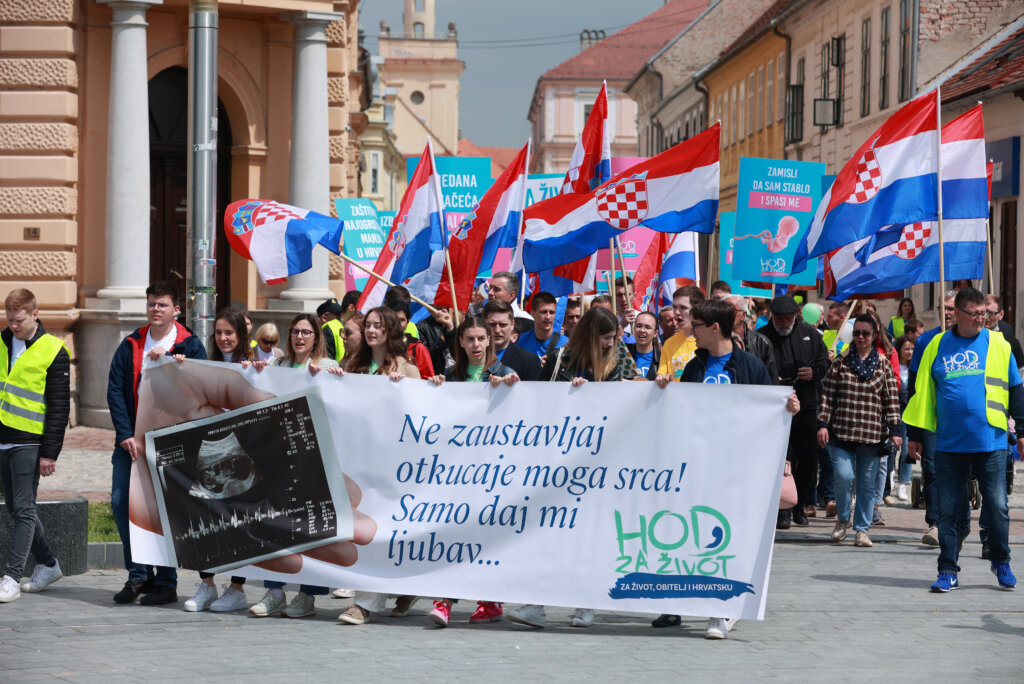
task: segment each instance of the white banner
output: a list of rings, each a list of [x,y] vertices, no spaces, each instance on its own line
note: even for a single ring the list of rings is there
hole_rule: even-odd
[[[259,471],[277,454],[297,460],[276,484],[282,488],[326,475],[339,508],[338,527],[323,526],[323,486],[295,492],[290,510],[310,509],[308,533],[322,532],[318,547],[310,549],[308,535],[295,538],[295,554],[249,548],[238,559],[271,558],[231,573],[250,577],[399,594],[762,620],[783,466],[791,417],[784,407],[790,388],[729,385],[673,384],[661,391],[652,383],[523,383],[495,389],[484,383],[447,383],[440,388],[423,381],[352,375],[341,377],[273,367],[259,373],[223,363],[167,361],[142,374],[136,436],[170,425],[212,416],[234,430]],[[223,411],[297,394],[308,397],[312,408],[322,396],[328,430],[316,424],[316,443],[323,453],[309,453],[309,476],[301,464],[305,456],[246,435],[246,412],[224,416]],[[172,557],[163,533],[173,502],[154,491],[149,467],[133,469],[131,508],[133,556],[137,562],[166,565]],[[206,484],[228,503],[244,485],[225,485],[223,477]],[[354,540],[343,541],[345,515],[350,516]],[[205,539],[218,539],[217,525],[204,524]],[[212,442],[228,432],[220,428],[197,441]],[[235,466],[234,479],[248,482],[246,466]],[[239,463],[237,455],[220,457],[221,462]],[[222,454],[237,453],[234,445],[225,445]],[[309,434],[290,438],[311,443]],[[155,469],[157,455],[146,452]],[[302,528],[301,515],[291,523]]]

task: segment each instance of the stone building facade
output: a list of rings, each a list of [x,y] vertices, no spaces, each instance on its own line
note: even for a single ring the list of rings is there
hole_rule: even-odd
[[[94,425],[106,424],[106,370],[117,342],[144,321],[144,288],[153,279],[170,279],[185,293],[186,123],[189,1],[185,0],[6,0],[0,4],[0,290],[26,286],[36,292],[44,325],[69,343],[75,363],[76,419]],[[241,0],[220,0],[218,40],[218,208],[245,197],[268,198],[330,213],[331,198],[359,196],[358,137],[365,124],[364,72],[357,51],[357,0],[276,0],[255,4]],[[344,289],[340,265],[319,254],[313,270],[277,286],[262,285],[252,264],[232,253],[223,239],[218,241],[218,306],[241,303],[258,319],[280,317]],[[314,135],[294,137],[295,126]]]

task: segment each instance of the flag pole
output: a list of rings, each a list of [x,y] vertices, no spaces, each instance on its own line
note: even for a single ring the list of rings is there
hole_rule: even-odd
[[[990,233],[990,221],[986,219],[985,228],[986,226],[986,257],[988,269],[989,293],[995,295],[994,284],[994,275],[993,266],[992,247]]]
[[[712,281],[716,238],[715,238],[717,230],[713,230],[709,237],[709,253],[707,265],[707,281],[709,288]],[[699,242],[695,246],[695,258],[699,259]],[[697,285],[700,286],[699,277],[699,268],[695,268],[695,273],[698,279]]]
[[[429,152],[434,182],[434,191],[441,210],[441,242],[445,263],[448,273],[448,277],[451,294],[454,323],[457,327],[460,323],[455,291],[454,281],[448,248],[447,212],[445,210],[443,194],[441,188],[434,155],[431,136],[427,136],[427,145]],[[436,308],[430,313],[436,313]]]
[[[522,237],[524,228],[526,201],[526,184],[524,181],[523,188],[521,206],[517,231],[520,238],[517,242],[517,250],[522,249]],[[528,278],[524,260],[523,262],[522,277],[519,290],[519,308],[522,309],[525,303],[525,289]],[[527,143],[527,152],[524,169],[527,181],[529,177],[530,160],[532,149],[532,136]],[[523,255],[517,255],[521,260]]]
[[[943,224],[942,170],[941,143],[942,126],[941,115],[941,100],[940,87],[936,86],[937,132],[937,207],[939,255],[940,295],[939,317],[942,332],[946,330],[945,319],[945,306],[944,302],[945,282]]]
[[[337,254],[340,258],[390,287],[394,287],[395,283],[376,273],[372,270],[343,253]],[[428,309],[433,315],[440,311],[430,304],[410,293],[410,298]]]
[[[623,285],[625,292],[627,302],[627,306],[630,306],[633,298],[633,294],[626,278],[626,267],[624,259],[624,255],[621,247],[621,243],[618,237],[615,237],[614,240],[618,255],[623,278]]]
[[[609,290],[611,297],[611,309],[613,314],[618,318],[615,284],[615,266],[614,253],[615,241],[614,238],[609,241],[609,248],[610,266],[608,280],[609,286]]]

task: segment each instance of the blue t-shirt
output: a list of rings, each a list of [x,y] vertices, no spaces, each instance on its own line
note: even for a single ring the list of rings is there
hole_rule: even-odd
[[[733,380],[731,371],[725,371],[725,366],[731,357],[731,353],[721,356],[714,356],[708,355],[705,374],[703,382],[711,384],[732,384]]]
[[[521,334],[516,342],[517,345],[541,357],[545,355],[550,341],[550,337],[542,341],[538,340],[534,328]],[[560,335],[558,341],[555,346],[555,350],[567,345],[568,339],[566,335]]]
[[[634,356],[634,360],[638,368],[641,377],[646,377],[653,360],[653,348],[650,352],[644,353],[638,353]]]
[[[936,450],[952,452],[986,452],[1007,448],[1007,432],[988,423],[986,415],[986,396],[984,374],[989,342],[989,330],[983,329],[976,337],[967,338],[948,332],[941,338],[931,373],[936,385],[936,409],[938,425]],[[1019,385],[1022,381],[1015,363],[1011,356],[1007,375],[1010,388]]]
[[[912,357],[909,368],[910,372],[917,373],[923,356],[924,351],[931,340],[941,331],[941,327],[936,327],[921,334],[916,340]]]
[[[499,361],[503,359],[504,354],[508,348],[508,345],[504,348],[499,350],[495,349],[496,356]]]

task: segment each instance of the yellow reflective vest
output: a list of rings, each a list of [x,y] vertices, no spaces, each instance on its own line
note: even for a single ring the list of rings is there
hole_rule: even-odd
[[[894,338],[899,338],[904,334],[905,326],[905,322],[903,318],[899,316],[891,318],[891,324]]]
[[[44,334],[24,350],[8,373],[10,362],[10,351],[0,338],[0,421],[7,427],[37,435],[43,435],[47,407],[45,402],[46,376],[49,367],[64,346],[61,340],[49,334]]]
[[[989,424],[1005,432],[1008,428],[1009,396],[1009,366],[1012,355],[1010,345],[1000,332],[988,330],[989,340],[984,371],[986,398],[986,417]],[[936,397],[935,382],[931,372],[931,367],[935,360],[941,339],[947,332],[938,333],[930,342],[923,353],[916,379],[915,392],[903,414],[905,424],[919,427],[932,432],[936,432]]]
[[[333,336],[335,345],[335,354],[334,359],[339,362],[343,359],[345,350],[344,349],[343,331],[344,329],[343,324],[339,319],[335,319],[321,325],[325,334],[329,334]]]

